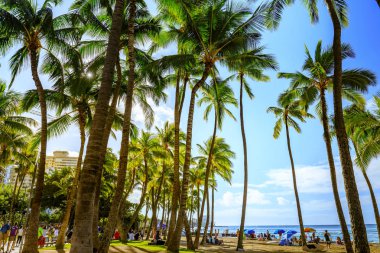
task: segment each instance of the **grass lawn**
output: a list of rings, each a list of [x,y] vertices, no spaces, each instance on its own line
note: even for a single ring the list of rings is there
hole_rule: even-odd
[[[129,242],[125,244],[118,242],[120,243],[112,243],[111,245],[117,246],[118,244],[121,245],[127,245],[132,247],[139,248],[144,250],[148,250],[150,252],[158,252],[165,251],[166,249],[166,247],[162,245],[149,245],[147,244],[151,241],[127,241]],[[184,248],[180,248],[180,253],[185,252],[195,252]]]

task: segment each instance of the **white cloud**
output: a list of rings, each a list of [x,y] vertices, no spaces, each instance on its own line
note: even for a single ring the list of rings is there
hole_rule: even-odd
[[[217,201],[219,203],[223,206],[226,207],[239,207],[242,205],[243,197],[243,193],[241,192],[235,193],[228,191],[223,194],[222,198]],[[247,201],[247,205],[264,205],[269,204],[271,203],[269,199],[267,199],[266,195],[258,190],[250,188],[248,190]]]
[[[322,165],[318,166],[310,166],[296,167],[296,172],[297,186],[300,193],[327,193],[331,191],[330,173],[326,165]],[[292,173],[290,167],[285,169],[273,169],[268,171],[267,176],[269,179],[262,184],[261,187],[268,186],[273,187],[277,187],[281,189],[293,189],[293,184]]]
[[[155,120],[153,126],[162,127],[166,121],[173,122],[174,120],[174,111],[172,108],[165,104],[160,105],[156,106],[152,101],[151,99],[148,99],[148,102],[151,106],[154,112],[154,116]],[[145,123],[145,116],[142,109],[139,105],[135,104],[132,111],[132,118],[133,122],[137,124],[141,127],[143,127]]]
[[[290,203],[290,201],[283,197],[277,197],[276,200],[277,200],[277,204],[281,206],[282,206],[286,205]]]

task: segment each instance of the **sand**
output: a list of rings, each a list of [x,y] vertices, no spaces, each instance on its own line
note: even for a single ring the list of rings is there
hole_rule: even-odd
[[[263,242],[255,240],[245,240],[244,244],[244,248],[245,252],[260,253],[267,253],[271,252],[280,253],[299,253],[304,252],[301,247],[297,246],[279,246],[275,244],[268,244],[267,242]],[[237,238],[220,238],[224,240],[224,245],[217,246],[215,245],[200,246],[199,250],[196,251],[201,253],[212,252],[218,253],[227,252],[236,252],[236,248]],[[146,248],[147,249],[141,249],[132,247],[125,245],[110,246],[110,253],[118,253],[131,252],[136,253],[159,252],[157,251],[150,251]],[[344,246],[336,245],[332,244],[330,249],[325,252],[342,253],[346,252]],[[380,253],[380,244],[371,244],[371,253]],[[58,251],[52,250],[40,250],[41,253],[54,253]],[[185,238],[182,238],[181,247],[186,247]],[[163,253],[167,251],[165,251],[159,251]],[[69,250],[64,251],[68,252]]]

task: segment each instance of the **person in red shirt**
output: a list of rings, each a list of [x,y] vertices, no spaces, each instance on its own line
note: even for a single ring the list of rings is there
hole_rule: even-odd
[[[114,235],[114,239],[116,240],[120,240],[120,231],[119,233],[118,229],[116,229]]]

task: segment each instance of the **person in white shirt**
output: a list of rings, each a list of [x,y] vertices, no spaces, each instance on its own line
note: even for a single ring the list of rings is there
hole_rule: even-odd
[[[21,245],[23,234],[24,231],[22,226],[20,226],[20,228],[18,230],[17,237],[16,246],[17,246]]]

